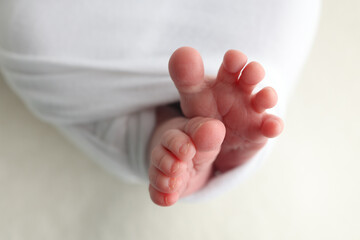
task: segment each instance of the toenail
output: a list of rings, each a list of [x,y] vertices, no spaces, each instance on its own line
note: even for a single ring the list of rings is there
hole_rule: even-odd
[[[184,144],[180,147],[179,152],[182,154],[186,154],[188,151],[190,147],[190,143],[185,143],[187,144]]]
[[[167,207],[169,205],[168,198],[166,195],[164,198],[164,202]]]
[[[179,179],[175,178],[170,178],[169,184],[170,190],[172,190],[176,189],[176,188],[179,184]]]

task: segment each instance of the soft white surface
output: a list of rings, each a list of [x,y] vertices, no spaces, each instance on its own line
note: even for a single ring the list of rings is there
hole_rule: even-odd
[[[54,125],[81,149],[108,170],[128,182],[148,182],[147,166],[148,162],[147,145],[155,124],[155,107],[178,101],[178,93],[168,74],[167,60],[175,48],[186,45],[197,48],[204,57],[206,73],[217,73],[224,52],[230,48],[240,49],[248,55],[249,59],[260,61],[266,69],[266,77],[257,87],[270,85],[276,89],[280,100],[271,111],[274,115],[283,116],[287,102],[313,41],[319,17],[320,1],[308,0],[278,0],[271,2],[266,0],[248,1],[229,0],[219,1],[197,0],[174,0],[165,5],[163,0],[141,1],[63,0],[35,0],[30,2],[26,0],[7,0],[0,2],[0,66],[3,78],[39,119]],[[192,201],[215,196],[239,184],[259,167],[270,149],[270,142],[245,164],[212,178],[207,185],[189,197]]]
[[[148,198],[146,187],[125,185],[104,171],[71,145],[52,128],[36,120],[24,107],[4,83],[0,81],[0,186],[2,193],[0,200],[0,239],[285,239],[360,239],[360,190],[359,186],[360,154],[358,147],[360,136],[360,111],[357,105],[360,100],[358,93],[360,85],[358,73],[360,50],[359,16],[360,4],[355,0],[338,2],[325,0],[323,5],[324,9],[316,42],[296,92],[292,97],[286,121],[286,129],[270,159],[263,168],[241,186],[220,197],[205,203],[193,204],[182,203],[170,208],[160,208],[153,205]]]

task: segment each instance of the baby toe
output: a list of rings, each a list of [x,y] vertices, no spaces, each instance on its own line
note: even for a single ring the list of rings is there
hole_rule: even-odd
[[[171,193],[175,192],[181,188],[182,186],[182,178],[181,176],[175,177],[169,177],[165,175],[160,171],[152,165],[149,169],[149,179],[151,186],[158,190],[159,191],[165,193]]]
[[[272,88],[270,87],[266,87],[253,96],[252,101],[252,106],[255,112],[261,113],[265,111],[267,109],[271,108],[275,106],[277,102],[277,95],[276,91]]]
[[[202,59],[198,51],[190,47],[181,47],[174,52],[171,57],[169,61],[169,71],[170,75],[176,86],[180,94],[186,94],[199,92],[202,88],[204,84],[204,68]]]
[[[225,53],[223,60],[223,62],[218,73],[217,79],[224,82],[233,83],[237,82],[241,71],[246,64],[247,60],[247,56],[241,52],[236,50],[230,50]]]
[[[178,201],[179,197],[179,194],[176,192],[171,194],[167,194],[162,192],[160,192],[151,185],[149,185],[149,191],[151,200],[156,204],[160,206],[170,206],[174,204]]]
[[[151,163],[164,174],[170,177],[175,177],[181,174],[185,171],[187,167],[187,163],[183,161],[178,160],[177,158],[166,149],[162,146],[158,145],[160,146],[155,147],[151,154]]]
[[[196,147],[197,151],[202,151],[202,152],[219,150],[222,143],[224,139],[226,130],[224,124],[220,121],[215,119],[207,118],[197,117],[190,120],[185,127],[184,131],[190,135],[193,142]]]
[[[196,149],[189,136],[183,132],[177,129],[173,129],[166,131],[163,136],[162,141],[161,143],[163,147],[173,154],[177,159],[185,162],[190,161],[194,156],[196,152]]]
[[[281,118],[278,117],[273,115],[265,115],[261,128],[261,130],[262,134],[266,137],[271,138],[278,136],[282,131],[284,127],[284,124]]]
[[[246,93],[250,94],[259,82],[264,78],[265,74],[265,72],[263,68],[260,63],[254,62],[250,62],[244,69],[241,74],[239,80],[239,85],[240,89]]]

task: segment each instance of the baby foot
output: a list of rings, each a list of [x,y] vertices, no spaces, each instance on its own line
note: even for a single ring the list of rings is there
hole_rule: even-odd
[[[213,163],[220,150],[220,146],[225,136],[225,128],[221,122],[214,119],[198,117],[189,120],[180,116],[179,118],[174,118],[164,123],[156,129],[151,142],[151,158],[149,170],[149,178],[150,182],[149,189],[151,199],[156,204],[162,206],[169,206],[174,204],[179,198],[190,194],[202,188],[213,174]]]
[[[181,100],[181,107],[185,116],[191,118],[197,116],[208,117],[218,119],[223,122],[226,128],[226,136],[220,152],[214,164],[218,171],[226,171],[242,164],[256,154],[266,143],[268,138],[276,137],[280,134],[283,128],[283,121],[278,117],[265,113],[265,110],[274,106],[277,101],[277,95],[274,89],[267,87],[255,94],[252,93],[255,87],[263,78],[265,73],[261,65],[256,62],[252,62],[246,65],[247,57],[241,52],[234,50],[229,50],[225,55],[223,61],[216,78],[205,77],[203,63],[200,55],[195,49],[188,47],[184,47],[175,51],[169,61],[169,72],[180,94]]]

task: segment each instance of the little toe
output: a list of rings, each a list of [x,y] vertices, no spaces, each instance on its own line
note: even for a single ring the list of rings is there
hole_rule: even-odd
[[[172,129],[165,132],[162,138],[162,146],[164,147],[177,157],[180,160],[185,162],[191,160],[194,156],[196,152],[196,150],[194,144],[193,144],[191,139],[188,135],[181,131],[177,129]]]
[[[179,160],[171,153],[166,149],[162,146],[160,145],[156,147],[152,150],[151,157],[151,164],[153,165],[163,173],[166,175],[170,177],[175,177],[181,174],[182,174],[182,172],[186,170],[187,166],[187,162],[186,162]]]
[[[247,60],[247,56],[241,52],[236,50],[230,50],[225,53],[223,60],[223,62],[218,73],[217,80],[229,83],[236,83],[238,80],[241,71],[244,67],[246,64]]]
[[[202,59],[198,51],[190,47],[181,47],[174,52],[171,57],[169,61],[169,72],[171,77],[180,93],[195,93],[200,91],[204,86],[204,68]]]
[[[239,87],[245,92],[250,94],[259,82],[264,78],[265,74],[265,72],[263,68],[260,63],[254,62],[250,62],[244,69],[241,74],[239,80]]]
[[[173,205],[174,204],[178,201],[179,197],[179,194],[176,192],[169,194],[164,193],[157,190],[151,185],[149,185],[149,189],[150,197],[154,203],[160,206],[164,206],[164,207]]]
[[[159,191],[165,193],[172,193],[178,190],[182,187],[182,178],[181,176],[175,177],[169,177],[165,175],[160,171],[152,165],[149,168],[149,177],[150,185]]]
[[[252,106],[255,112],[261,113],[265,111],[267,109],[271,108],[275,106],[277,102],[277,94],[275,90],[273,88],[269,87],[265,87],[252,97]]]
[[[284,127],[284,123],[283,123],[282,119],[276,116],[268,114],[266,114],[263,119],[262,125],[261,127],[261,131],[264,136],[269,138],[273,138],[279,135],[282,131]]]

